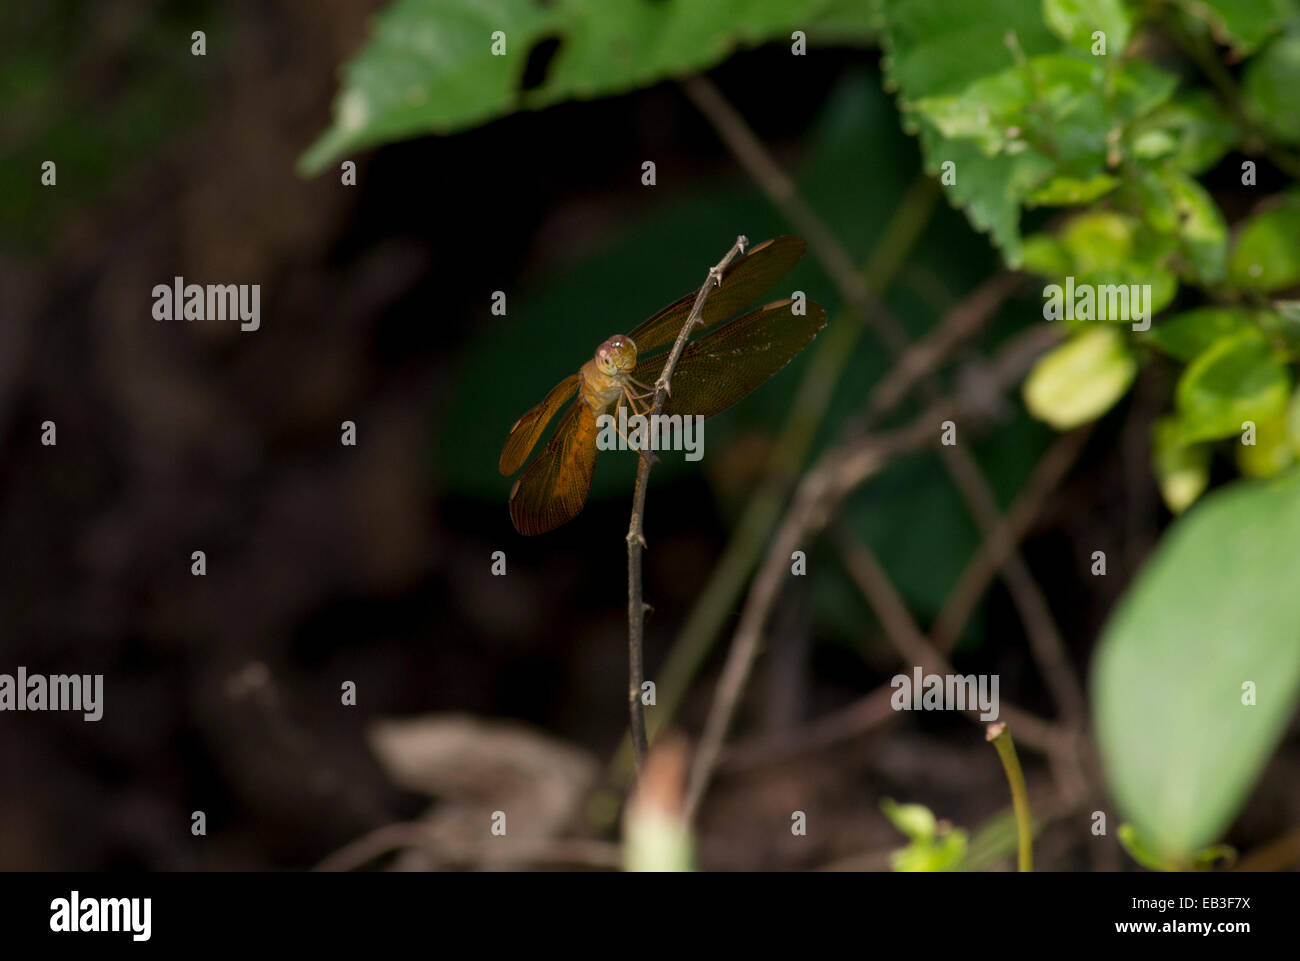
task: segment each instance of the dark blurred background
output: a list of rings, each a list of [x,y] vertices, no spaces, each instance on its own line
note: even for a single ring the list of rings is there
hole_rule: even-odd
[[[304,181],[293,164],[326,123],[339,63],[361,46],[378,0],[48,2],[4,6],[0,136],[0,439],[0,671],[105,674],[105,719],[92,725],[71,714],[6,714],[0,722],[0,869],[292,869],[309,867],[366,832],[493,794],[493,767],[467,773],[477,753],[439,755],[452,769],[421,787],[378,759],[366,733],[377,720],[449,714],[519,721],[571,760],[579,788],[555,816],[572,835],[613,838],[609,806],[589,801],[626,729],[624,544],[633,465],[604,454],[586,511],[563,529],[529,540],[512,531],[496,460],[509,425],[606,338],[693,288],[738,232],[757,240],[788,231],[675,85],[513,116],[454,137],[425,138],[356,155],[358,185],[343,186],[337,169]],[[833,747],[721,774],[701,813],[701,864],[717,868],[811,868],[845,861],[872,868],[901,838],[878,811],[882,797],[921,802],[972,831],[1007,807],[1005,780],[979,729],[958,718],[919,716]],[[712,75],[856,257],[865,257],[920,172],[919,157],[880,84],[875,53],[823,49],[794,63],[784,46],[740,52]],[[1110,605],[1165,523],[1146,465],[1145,428],[1159,402],[1101,425],[1024,545],[1080,670]],[[647,520],[648,676],[654,675],[721,551],[807,362],[803,357],[745,403],[708,424],[709,456],[698,466],[668,456],[653,476]],[[738,723],[738,735],[784,729],[848,704],[895,674],[894,657],[832,552],[811,544],[809,577],[785,591]],[[854,526],[872,541],[923,626],[935,615],[979,539],[935,456],[904,458],[849,506]],[[890,294],[891,306],[916,336],[998,264],[986,241],[941,201]],[[1050,716],[1010,600],[995,586],[955,655],[959,670],[1000,672],[1003,697]],[[260,283],[262,329],[244,334],[233,321],[153,321],[151,289],[180,275],[189,283]],[[1011,402],[977,453],[1005,507],[1052,437]],[[867,337],[838,388],[819,445],[833,437],[889,364]],[[1233,839],[1268,837],[1296,817],[1283,780],[1268,774]],[[1117,867],[1075,830],[1045,836],[1039,858],[1046,867]],[[675,726],[698,736],[722,654],[714,652]],[[1009,301],[977,350],[1020,328],[1036,300],[1028,289]],[[808,263],[790,281],[834,312],[839,303],[826,277]],[[788,812],[800,807],[819,825],[814,838],[790,838]],[[1085,577],[1091,549],[1112,557],[1108,578]],[[1032,788],[1047,783],[1045,765],[1025,754]],[[40,186],[40,164],[57,161],[57,187]],[[207,56],[190,55],[190,32],[206,31]],[[358,445],[340,446],[342,421],[357,423]],[[43,420],[57,423],[58,446],[40,445]],[[342,682],[357,683],[357,707],[340,706]],[[644,160],[656,161],[658,186],[640,185]],[[206,551],[207,576],[190,575],[193,550]],[[507,553],[508,576],[490,575],[494,550]],[[507,317],[489,312],[494,290],[508,296]],[[202,810],[208,836],[191,836],[190,813]]]

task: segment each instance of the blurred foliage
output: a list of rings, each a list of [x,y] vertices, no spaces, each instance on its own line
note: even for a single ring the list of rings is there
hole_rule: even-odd
[[[1199,849],[1217,840],[1235,815],[1284,730],[1300,692],[1300,596],[1294,589],[1300,578],[1300,477],[1292,474],[1266,482],[1240,483],[1209,496],[1174,524],[1111,618],[1095,656],[1091,689],[1100,750],[1111,789],[1121,809],[1162,860],[1187,863]],[[1246,697],[1245,684],[1253,685],[1254,701]]]
[[[107,6],[92,12],[78,0],[50,0],[36,4],[13,3],[0,6],[0,102],[6,106],[0,124],[0,193],[5,213],[0,219],[0,244],[13,253],[38,253],[49,241],[62,217],[104,194],[125,171],[153,154],[194,119],[200,94],[203,62],[189,53],[194,23],[203,23],[211,44],[224,28],[222,18],[205,3],[163,2],[148,17],[139,18],[140,28],[105,41],[112,12]],[[41,185],[42,162],[55,161],[58,182],[53,188]]]

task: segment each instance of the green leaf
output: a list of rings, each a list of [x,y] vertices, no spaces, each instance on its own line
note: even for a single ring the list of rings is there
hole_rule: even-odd
[[[1234,337],[1253,328],[1253,312],[1244,308],[1202,307],[1157,320],[1141,339],[1162,351],[1185,362],[1190,362],[1218,341]]]
[[[417,135],[453,132],[523,108],[539,108],[570,99],[610,95],[703,69],[722,61],[739,46],[753,46],[778,37],[787,43],[794,29],[810,30],[821,39],[834,39],[837,24],[847,39],[860,39],[867,17],[847,16],[846,0],[658,0],[551,0],[397,0],[375,19],[369,43],[344,67],[342,87],[334,103],[334,121],[299,160],[299,171],[309,175],[350,151]],[[543,82],[533,90],[521,90],[525,70],[532,48],[548,38],[560,40]],[[505,55],[493,55],[494,32],[504,33]],[[876,8],[869,3],[860,8],[864,14]]]
[[[1054,164],[1036,151],[1021,149],[989,157],[973,142],[946,138],[931,122],[914,110],[914,103],[927,97],[959,96],[971,83],[1013,67],[1016,61],[1006,40],[1011,36],[1021,54],[1029,57],[1059,49],[1059,42],[1047,28],[1036,5],[1025,0],[890,0],[885,6],[885,69],[890,88],[899,91],[906,127],[920,134],[927,172],[938,173],[945,162],[954,164],[956,180],[944,188],[950,202],[964,211],[978,230],[987,231],[1010,265],[1020,263],[1019,209],[1022,198],[1052,174]]]
[[[1125,819],[1131,821],[1161,861],[1186,865],[1203,847],[1219,839],[1239,810],[1295,710],[1300,684],[1300,555],[1300,478],[1293,474],[1270,482],[1238,482],[1211,495],[1175,523],[1122,600],[1104,632],[1093,663],[1091,690],[1099,749],[1110,791]],[[1243,704],[1243,684],[1253,683],[1256,704]]]
[[[1179,0],[1180,4],[1196,18],[1204,20],[1209,26],[1216,41],[1231,46],[1238,55],[1248,55],[1258,48],[1283,22],[1285,10],[1282,0]]]
[[[1195,176],[1213,167],[1235,144],[1239,135],[1238,129],[1210,91],[1199,88],[1179,94],[1172,101],[1160,106],[1135,124],[1129,136],[1129,152],[1136,159],[1143,162],[1163,159],[1188,175]]]
[[[1120,331],[1112,327],[1093,326],[1048,353],[1037,361],[1024,383],[1022,395],[1031,414],[1059,430],[1067,430],[1098,418],[1111,408],[1127,391],[1136,374],[1136,362]]]
[[[893,870],[899,872],[937,872],[959,870],[966,853],[968,841],[966,832],[947,823],[938,821],[928,808],[915,804],[899,804],[886,797],[881,803],[881,810],[896,828],[912,841],[908,846],[892,853],[891,860]]]
[[[1274,206],[1249,218],[1240,230],[1229,261],[1228,271],[1230,282],[1241,288],[1266,292],[1284,289],[1300,282],[1300,196],[1291,194]]]
[[[1227,256],[1227,225],[1213,199],[1201,185],[1186,175],[1171,172],[1168,180],[1174,204],[1180,223],[1180,249],[1190,263],[1191,277],[1203,285],[1212,285],[1224,279]]]
[[[1222,438],[1240,434],[1244,422],[1253,421],[1257,424],[1274,416],[1285,406],[1290,393],[1290,379],[1287,369],[1274,358],[1268,340],[1257,330],[1251,329],[1216,343],[1190,363],[1181,376],[1176,388],[1175,397],[1185,443]]]
[[[1288,417],[1285,409],[1267,419],[1256,423],[1252,443],[1245,443],[1246,436],[1235,447],[1235,460],[1241,474],[1248,477],[1272,477],[1289,467],[1294,460],[1295,454],[1288,435]]]
[[[1023,249],[1023,269],[1043,277],[1061,278],[1073,272],[1073,257],[1062,241],[1055,237],[1047,234],[1034,234],[1025,238]]]
[[[1121,183],[1120,179],[1109,174],[1101,173],[1085,178],[1058,175],[1029,193],[1025,199],[1026,206],[1062,206],[1088,203],[1110,192]]]
[[[912,840],[930,840],[935,836],[937,828],[937,820],[934,815],[927,807],[917,804],[900,804],[889,798],[883,798],[880,804],[881,810],[894,827]]]
[[[1175,418],[1160,418],[1153,426],[1152,450],[1153,468],[1162,497],[1169,510],[1175,514],[1181,513],[1201,496],[1208,486],[1211,450],[1207,444],[1187,444],[1183,439],[1183,431]]]
[[[1248,62],[1244,70],[1242,86],[1243,103],[1247,114],[1276,139],[1285,143],[1300,143],[1300,109],[1297,105],[1297,92],[1300,88],[1300,33],[1291,33],[1274,41],[1263,51]]]
[[[1132,20],[1122,0],[1043,0],[1044,18],[1051,29],[1069,45],[1085,50],[1091,50],[1093,43],[1092,32],[1099,30],[1106,34],[1106,55],[1118,57],[1124,52],[1132,27]]]

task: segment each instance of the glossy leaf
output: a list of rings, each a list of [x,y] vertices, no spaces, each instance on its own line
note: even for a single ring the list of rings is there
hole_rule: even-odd
[[[1297,93],[1300,89],[1300,32],[1294,32],[1276,40],[1247,63],[1243,76],[1242,93],[1246,112],[1274,138],[1283,143],[1300,143],[1300,111],[1297,107]]]
[[[1233,284],[1246,289],[1266,292],[1284,289],[1300,282],[1300,195],[1291,194],[1272,206],[1249,218],[1239,231],[1229,262],[1229,279]]]
[[[1262,422],[1274,416],[1286,405],[1290,391],[1290,378],[1287,369],[1274,358],[1268,340],[1253,328],[1231,338],[1220,340],[1200,355],[1185,369],[1177,385],[1175,397],[1185,442],[1223,438],[1240,434],[1246,421]]]
[[[1141,339],[1167,354],[1188,363],[1218,342],[1245,333],[1254,327],[1252,312],[1243,308],[1203,307],[1154,320],[1151,329],[1144,334]]]
[[[1120,332],[1115,327],[1091,326],[1075,337],[1056,347],[1037,361],[1024,383],[1023,394],[1026,405],[1032,414],[1059,430],[1067,430],[1092,421],[1104,414],[1126,393],[1136,374],[1137,365]]]
[[[1154,423],[1152,437],[1152,467],[1163,499],[1170,512],[1177,514],[1185,510],[1199,498],[1208,487],[1211,450],[1207,444],[1186,442],[1176,418],[1162,418]]]

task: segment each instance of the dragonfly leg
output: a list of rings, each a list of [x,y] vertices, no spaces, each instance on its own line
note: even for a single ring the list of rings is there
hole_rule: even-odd
[[[618,408],[622,407],[625,399],[635,414],[644,416],[650,405],[645,405],[645,412],[639,408],[636,401],[645,395],[634,395],[624,386],[623,391],[623,396],[619,398],[616,408],[616,414]],[[652,465],[659,460],[652,450],[642,450],[633,444],[621,430],[618,431],[631,450],[637,450],[641,455],[650,457]],[[647,432],[652,428],[647,420],[646,428]]]

